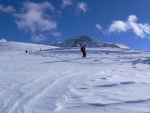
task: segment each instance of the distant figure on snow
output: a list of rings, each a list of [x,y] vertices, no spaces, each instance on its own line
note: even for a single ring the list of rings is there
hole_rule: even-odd
[[[29,51],[26,50],[25,52],[27,53]]]
[[[83,57],[86,58],[86,45],[85,45],[81,47],[81,50],[83,54]]]

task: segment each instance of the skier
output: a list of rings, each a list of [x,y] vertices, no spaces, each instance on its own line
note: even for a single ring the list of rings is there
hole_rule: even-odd
[[[81,50],[83,54],[83,57],[86,58],[86,45],[85,45],[81,47]]]

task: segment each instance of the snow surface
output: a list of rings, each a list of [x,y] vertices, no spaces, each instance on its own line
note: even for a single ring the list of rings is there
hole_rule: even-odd
[[[131,49],[127,46],[122,44],[114,44],[121,48],[126,49]]]
[[[82,55],[79,48],[58,48],[41,45],[36,45],[17,43],[0,43],[0,107],[0,113],[150,113],[150,51],[139,51],[126,49],[108,48],[87,48],[87,59],[82,58],[81,59]],[[30,52],[24,53],[28,46],[30,48]]]

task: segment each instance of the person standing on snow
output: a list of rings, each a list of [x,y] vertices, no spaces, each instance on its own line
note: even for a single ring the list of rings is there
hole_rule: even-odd
[[[83,57],[86,58],[86,45],[85,45],[81,47],[81,50],[83,54]]]

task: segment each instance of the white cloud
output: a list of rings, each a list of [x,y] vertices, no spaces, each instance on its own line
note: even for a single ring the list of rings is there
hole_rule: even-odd
[[[41,33],[45,34],[45,32],[50,32],[55,29],[57,28],[57,23],[55,19],[54,19],[52,15],[53,15],[54,12],[55,14],[55,9],[52,4],[46,1],[47,2],[38,3],[28,2],[24,2],[23,4],[23,8],[21,9],[21,13],[19,14],[14,14],[14,15],[16,19],[16,23],[19,29],[23,30],[27,32],[30,32],[32,35],[33,36],[32,39],[36,41],[36,40],[38,41],[42,41],[41,39],[45,40],[42,35],[38,36],[34,36],[36,35],[34,34]],[[38,37],[39,39],[39,40],[37,39]]]
[[[31,39],[35,42],[41,42],[46,40],[47,39],[43,34],[39,34],[39,35],[32,36]]]
[[[56,37],[59,37],[63,34],[60,32],[53,32],[52,35]]]
[[[7,42],[7,40],[3,38],[4,39],[0,39],[0,42]]]
[[[144,37],[145,33],[144,35],[143,28],[142,30],[137,22],[136,24],[137,18],[135,15],[130,15],[128,18],[127,25],[128,23],[131,29],[132,29],[135,34],[141,37]]]
[[[128,26],[125,22],[121,21],[115,21],[110,25],[109,32],[120,32],[118,33],[122,32],[126,32],[128,28]]]
[[[146,23],[147,24],[138,24],[141,29],[143,29],[143,33],[144,32],[148,34],[150,34],[150,25]]]
[[[109,33],[116,32],[120,33],[122,32],[126,32],[130,30],[131,30],[138,36],[142,38],[144,38],[148,35],[150,35],[150,24],[144,23],[145,24],[139,23],[137,23],[137,17],[134,15],[129,15],[129,18],[128,16],[127,21],[122,21],[118,20],[120,21],[115,21],[110,25],[109,29]]]
[[[60,5],[64,8],[68,6],[74,5],[73,4],[72,0],[62,0],[62,5]]]
[[[81,11],[85,13],[86,11],[87,13],[88,7],[87,3],[83,2],[78,2],[76,9],[77,12],[81,12]]]
[[[100,24],[96,24],[95,26],[98,30],[102,30],[102,28]]]
[[[137,21],[137,17],[134,15],[129,15],[128,20],[128,22],[136,22]]]
[[[56,28],[57,26],[57,22],[55,20],[51,19],[51,17],[47,14],[46,13],[47,9],[48,10],[52,12],[54,11],[54,7],[48,2],[39,3],[39,4],[37,3],[27,2],[23,4],[23,10],[21,14],[15,14],[16,19],[17,18],[16,22],[18,26],[18,28],[23,30],[28,31],[33,33],[38,31],[39,32],[51,30]]]
[[[14,13],[16,10],[11,6],[4,7],[4,6],[0,4],[0,11],[4,12],[5,13]]]

